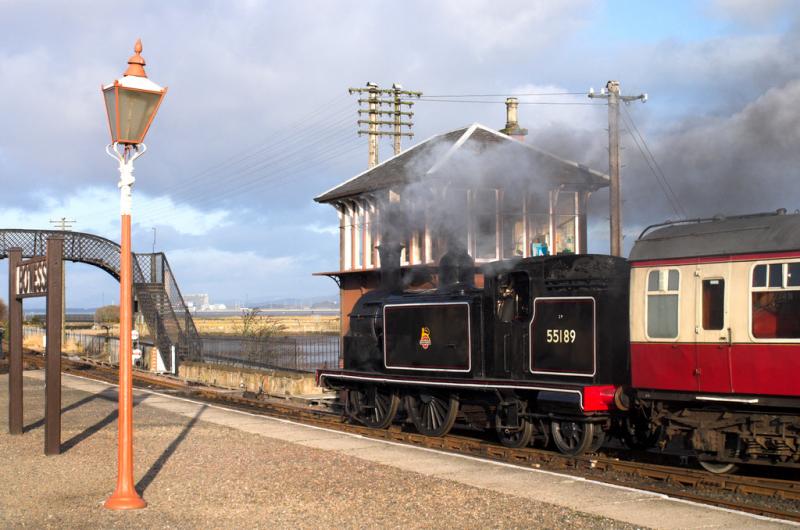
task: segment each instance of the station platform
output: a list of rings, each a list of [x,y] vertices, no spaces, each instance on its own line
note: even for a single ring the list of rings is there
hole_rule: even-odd
[[[0,526],[5,527],[269,528],[372,527],[436,528],[564,528],[784,528],[791,524],[760,517],[702,506],[641,491],[607,485],[551,472],[517,467],[360,437],[142,390],[135,390],[134,429],[136,485],[149,505],[145,510],[113,513],[101,505],[114,488],[116,477],[116,390],[114,386],[64,374],[62,394],[62,455],[43,455],[44,371],[27,371],[24,380],[25,434],[9,436],[7,424],[8,377],[0,377],[0,449],[3,486],[0,490]]]

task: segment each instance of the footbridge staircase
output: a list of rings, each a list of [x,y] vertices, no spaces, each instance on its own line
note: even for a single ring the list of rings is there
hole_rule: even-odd
[[[134,298],[156,345],[160,350],[167,369],[172,370],[170,352],[175,348],[176,359],[196,358],[200,355],[202,344],[193,320],[164,253],[133,253],[133,288]],[[8,248],[21,247],[23,257],[28,258],[45,254],[47,238],[59,236],[64,238],[64,260],[88,264],[98,267],[119,281],[120,265],[120,246],[115,242],[92,234],[68,231],[12,229],[0,229],[0,259],[8,258]]]

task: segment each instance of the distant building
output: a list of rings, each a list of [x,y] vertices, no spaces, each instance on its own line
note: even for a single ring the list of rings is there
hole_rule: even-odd
[[[184,295],[184,301],[190,308],[193,307],[196,309],[200,309],[204,306],[209,306],[209,296],[206,292],[205,294],[190,294]]]
[[[506,127],[500,131],[478,124],[437,135],[336,186],[317,197],[315,201],[333,206],[339,216],[339,270],[317,273],[334,277],[340,285],[342,332],[347,332],[347,317],[358,297],[378,286],[380,262],[377,250],[382,233],[381,210],[387,203],[396,203],[407,211],[410,222],[405,233],[401,263],[408,288],[428,288],[436,285],[435,272],[429,274],[453,240],[469,252],[478,265],[491,261],[549,253],[585,253],[587,248],[586,204],[590,193],[609,185],[608,176],[578,163],[559,157],[523,142],[527,131],[518,126],[516,98],[508,98]],[[475,283],[482,285],[482,276],[478,270]]]

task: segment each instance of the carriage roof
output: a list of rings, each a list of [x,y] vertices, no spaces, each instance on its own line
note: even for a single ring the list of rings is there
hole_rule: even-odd
[[[794,251],[800,251],[800,213],[786,214],[784,209],[776,212],[729,217],[672,222],[649,227],[642,233],[631,251],[629,260],[646,260],[763,253]]]

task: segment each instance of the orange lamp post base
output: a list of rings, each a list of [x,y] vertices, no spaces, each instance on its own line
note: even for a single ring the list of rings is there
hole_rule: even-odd
[[[141,509],[147,507],[147,503],[135,491],[131,493],[125,492],[126,493],[115,492],[105,501],[104,506],[105,508],[113,510],[126,510]]]

